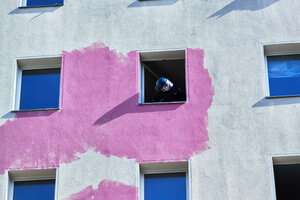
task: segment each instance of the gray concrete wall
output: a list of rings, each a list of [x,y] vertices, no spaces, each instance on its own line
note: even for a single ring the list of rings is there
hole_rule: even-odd
[[[51,55],[60,54],[63,49],[68,51],[87,46],[99,40],[111,48],[123,53],[133,50],[164,49],[188,47],[205,49],[204,65],[209,71],[216,92],[208,116],[208,129],[210,149],[192,158],[192,196],[193,200],[204,199],[224,199],[237,200],[274,199],[273,194],[274,190],[272,180],[270,154],[300,153],[300,137],[298,136],[300,112],[299,98],[280,100],[265,100],[266,90],[265,69],[263,63],[262,43],[290,41],[300,41],[300,0],[170,0],[140,2],[133,0],[96,0],[84,1],[68,0],[64,6],[60,7],[18,9],[18,0],[5,1],[1,0],[0,15],[0,124],[15,117],[10,112],[12,106],[15,66],[16,57]],[[133,185],[136,178],[134,174],[128,173],[122,182]],[[73,193],[72,189],[65,189],[60,184],[60,194],[65,197]],[[75,186],[83,189],[90,182],[86,180]],[[62,179],[68,183],[68,171]],[[69,168],[78,170],[80,163]],[[129,160],[127,169],[134,169]]]
[[[83,190],[92,184],[93,189],[98,189],[99,180],[108,180],[123,183],[127,185],[137,186],[136,178],[137,166],[134,159],[123,159],[115,157],[107,157],[103,155],[98,154],[92,151],[89,151],[79,156],[81,158],[77,161],[73,162],[69,164],[64,164],[59,167],[59,182],[58,195],[59,199],[65,199],[71,195]]]
[[[4,198],[4,196],[6,188],[4,186],[5,182],[4,179],[4,175],[0,175],[0,193],[1,191],[0,196],[2,198]]]

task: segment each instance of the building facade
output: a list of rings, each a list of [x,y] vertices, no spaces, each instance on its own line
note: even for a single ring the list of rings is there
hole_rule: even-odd
[[[298,183],[293,177],[298,177],[300,154],[299,120],[300,116],[300,78],[300,2],[296,0],[133,0],[92,0],[88,1],[62,0],[37,1],[1,0],[0,17],[0,200],[18,200],[18,192],[24,182],[32,187],[32,182],[53,185],[51,198],[77,200],[95,199],[118,200],[147,200],[158,199],[199,200],[204,199],[221,200],[297,199],[300,195],[291,190],[294,196],[287,197],[285,193],[287,182],[296,187]],[[155,82],[158,77],[168,77],[180,90],[181,98],[168,100],[153,100]],[[171,183],[161,191],[154,189]]]

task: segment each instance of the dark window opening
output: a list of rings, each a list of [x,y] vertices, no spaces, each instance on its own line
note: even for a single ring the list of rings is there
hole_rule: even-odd
[[[185,59],[175,59],[173,60],[147,61],[141,63],[146,65],[144,65],[144,103],[163,102],[175,102],[186,101],[186,84]],[[171,90],[166,92],[160,91],[155,90],[156,82],[161,76],[167,79],[173,83],[173,86]]]
[[[300,189],[299,191],[300,185],[300,164],[290,164],[286,165],[274,165],[275,183],[277,200],[298,199],[300,199]]]

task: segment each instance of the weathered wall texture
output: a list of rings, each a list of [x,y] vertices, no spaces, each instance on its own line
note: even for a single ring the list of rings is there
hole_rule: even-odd
[[[9,121],[0,127],[1,135],[1,146],[6,147],[1,150],[1,172],[8,168],[52,167],[65,162],[70,162],[76,159],[75,153],[81,153],[93,147],[96,151],[108,156],[112,155],[129,158],[135,158],[138,162],[168,160],[186,160],[193,154],[207,149],[206,141],[208,140],[206,129],[207,121],[207,111],[212,101],[213,91],[210,78],[207,70],[203,68],[203,50],[187,50],[187,65],[189,100],[188,104],[142,106],[138,106],[138,65],[136,52],[130,52],[125,56],[116,53],[101,45],[96,44],[91,47],[69,53],[65,52],[63,56],[61,111],[28,112],[18,113],[15,120]]]
[[[6,188],[4,186],[5,182],[4,181],[4,175],[0,175],[0,194],[1,192],[0,197],[3,197],[4,192],[5,194],[5,190]]]
[[[121,158],[113,156],[107,156],[97,153],[92,150],[82,154],[77,154],[79,159],[71,163],[60,164],[59,169],[59,185],[61,185],[62,190],[58,190],[58,195],[60,199],[65,199],[71,195],[79,192],[91,187],[96,190],[99,184],[103,180],[108,180],[114,182],[119,182],[124,184],[123,189],[127,184],[130,188],[138,186],[136,182],[137,165],[136,164],[135,159],[131,159]]]
[[[266,99],[266,85],[262,43],[289,41],[300,41],[300,0],[167,0],[153,1],[121,0],[91,0],[87,2],[71,0],[61,7],[18,9],[18,0],[5,1],[0,0],[0,135],[0,191],[5,182],[1,180],[2,174],[9,169],[46,168],[60,166],[59,199],[69,198],[80,199],[103,198],[104,194],[107,199],[130,199],[135,197],[137,188],[136,177],[136,162],[167,160],[179,160],[191,157],[192,177],[192,199],[257,200],[273,199],[274,188],[272,181],[270,154],[300,153],[299,121],[300,115],[299,108],[300,98],[274,99]],[[188,94],[189,100],[187,104],[156,106],[137,106],[138,96],[138,83],[137,50],[166,49],[172,48],[188,48]],[[61,111],[11,114],[15,79],[16,57],[55,55],[63,53],[64,61],[61,87],[63,91]],[[95,172],[100,162],[103,173]],[[94,160],[90,166],[86,164],[87,160]],[[125,169],[131,173],[122,172],[122,165]],[[110,192],[120,190],[119,195]]]
[[[115,199],[122,200],[136,200],[138,192],[137,188],[133,187],[130,187],[121,183],[117,183],[105,180],[99,184],[98,189],[94,190],[91,186],[81,191],[77,194],[72,195],[69,199],[71,200],[96,199],[117,200]]]
[[[138,54],[135,50],[126,55],[118,54],[99,42],[87,48],[63,53],[62,77],[61,86],[62,91],[61,100],[61,111],[49,111],[17,113],[15,120],[8,121],[0,127],[1,137],[0,146],[5,147],[0,150],[0,165],[1,173],[8,169],[21,169],[57,167],[62,163],[69,163],[78,159],[76,153],[83,153],[90,149],[107,156],[116,156],[134,159],[138,162],[150,162],[172,160],[188,160],[192,154],[200,152],[208,148],[207,144],[208,138],[206,129],[207,125],[207,111],[212,102],[213,90],[208,72],[203,66],[203,51],[199,49],[193,50],[188,48],[187,53],[188,104],[141,106],[137,105],[138,101]],[[99,192],[94,195],[101,195],[104,186],[100,185]]]

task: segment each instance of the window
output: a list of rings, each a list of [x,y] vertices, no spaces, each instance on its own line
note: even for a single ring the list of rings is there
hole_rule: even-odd
[[[279,97],[296,96],[300,96],[300,50],[300,44],[280,44],[278,45],[269,45],[265,46],[265,52],[267,71],[268,83],[267,81],[268,89],[268,97]]]
[[[172,51],[166,51],[144,52],[140,52],[140,88],[139,103],[142,104],[165,103],[182,103],[186,102],[186,83],[185,50],[176,50]],[[160,88],[155,86],[159,78],[165,78],[162,80],[171,81],[171,87],[164,91]],[[168,84],[163,83],[165,87]]]
[[[18,63],[17,78],[15,101],[15,106],[14,110],[26,111],[27,110],[55,109],[59,109],[60,84],[60,72],[61,58],[57,57],[52,58],[30,59],[20,59],[16,62]]]
[[[57,189],[56,178],[56,169],[51,169],[49,170],[39,170],[17,171],[10,171],[9,174],[8,200],[23,200],[27,199],[34,200],[57,200],[56,193]]]
[[[175,162],[173,163],[162,163],[142,164],[140,165],[141,175],[140,199],[143,200],[189,200],[189,185],[188,166],[188,162]]]
[[[35,181],[37,180],[33,181],[15,181],[14,183],[13,200],[23,200],[25,196],[26,198],[30,197],[31,200],[42,200],[40,199],[47,200],[54,200],[55,182],[55,180],[43,180]]]
[[[21,0],[21,7],[35,7],[52,6],[60,6],[64,4],[64,0]]]
[[[300,183],[300,156],[282,156],[277,157],[273,157],[273,167],[275,184],[276,194],[276,200],[296,199],[300,199],[300,193],[299,189]]]
[[[267,56],[269,82],[270,96],[296,96],[300,95],[300,54],[295,55],[273,56]]]

